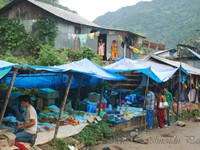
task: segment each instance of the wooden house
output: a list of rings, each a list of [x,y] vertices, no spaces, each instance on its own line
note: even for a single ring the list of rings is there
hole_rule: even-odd
[[[145,38],[144,36],[128,31],[124,30],[104,28],[82,17],[75,12],[68,9],[63,9],[63,7],[59,7],[58,5],[54,5],[48,4],[38,0],[15,0],[10,3],[1,9],[0,10],[0,16],[5,16],[9,19],[18,19],[24,24],[25,28],[28,32],[32,32],[33,25],[41,16],[45,18],[52,18],[56,20],[57,24],[58,32],[57,36],[55,40],[55,47],[61,49],[66,48],[75,49],[73,50],[81,49],[82,46],[85,45],[96,51],[98,46],[99,42],[101,38],[105,44],[105,49],[103,59],[108,60],[111,55],[111,45],[113,40],[116,40],[118,45],[118,57],[122,57],[133,58],[133,52],[129,48],[129,46],[136,46],[139,38]]]
[[[155,53],[154,54],[161,57],[167,58],[169,59],[178,61],[183,62],[191,66],[198,68],[200,68],[200,50],[197,48],[196,47],[183,44],[178,44],[176,49],[172,49],[161,51],[159,51]]]

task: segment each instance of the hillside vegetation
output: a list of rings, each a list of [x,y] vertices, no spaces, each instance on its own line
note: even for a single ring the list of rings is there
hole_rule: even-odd
[[[196,30],[200,28],[200,0],[153,0],[149,2],[140,2],[135,5],[122,8],[114,12],[109,12],[104,15],[99,17],[94,20],[95,23],[100,25],[104,27],[124,29],[128,30],[144,35],[149,39],[158,43],[166,44],[167,48],[171,48],[176,46],[179,43],[191,44],[192,40],[193,42],[199,36]]]

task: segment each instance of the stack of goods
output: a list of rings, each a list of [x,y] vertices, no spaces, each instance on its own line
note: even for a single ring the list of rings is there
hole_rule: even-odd
[[[55,99],[59,98],[59,91],[54,90],[49,88],[41,88],[43,89],[39,89],[38,94],[39,98],[37,102],[37,105],[41,105],[39,106],[40,108],[42,104],[43,105],[42,108],[43,108],[50,105],[54,105],[55,103]]]

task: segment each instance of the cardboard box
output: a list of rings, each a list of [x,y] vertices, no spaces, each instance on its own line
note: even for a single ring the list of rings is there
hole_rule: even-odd
[[[93,92],[91,93],[89,93],[88,98],[89,101],[92,102],[98,102],[100,98],[100,94]]]

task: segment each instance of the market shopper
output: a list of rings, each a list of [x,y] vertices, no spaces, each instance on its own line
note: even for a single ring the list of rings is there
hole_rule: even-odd
[[[156,102],[157,100],[155,109],[157,113],[157,117],[159,128],[163,128],[164,126],[164,109],[159,107],[160,105],[160,103],[164,102],[164,96],[160,93],[162,92],[158,92],[156,95]]]
[[[167,112],[167,123],[169,127],[170,125],[170,111],[172,104],[173,97],[171,92],[169,92],[167,88],[164,88],[163,90],[165,95],[166,101],[167,101],[169,106],[166,110]]]
[[[31,104],[31,97],[28,95],[20,95],[18,99],[25,108],[26,106],[26,113],[25,124],[18,124],[16,128],[17,131],[15,133],[16,137],[16,141],[19,142],[27,142],[31,143],[32,147],[35,143],[35,142],[37,135],[37,115],[36,111],[32,105]]]
[[[147,91],[146,102],[146,116],[147,124],[150,130],[151,129],[152,129],[153,124],[154,108],[155,99],[155,95],[152,91],[148,89]]]

